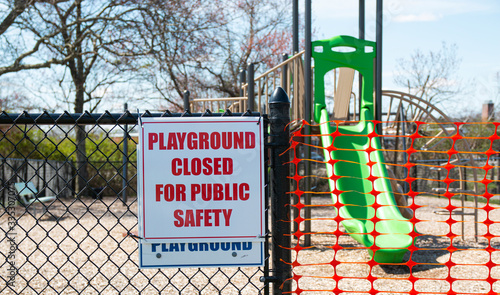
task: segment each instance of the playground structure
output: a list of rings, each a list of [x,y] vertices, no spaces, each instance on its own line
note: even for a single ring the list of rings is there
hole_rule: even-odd
[[[351,119],[349,125],[356,124],[354,120],[363,121],[372,121],[375,113],[375,104],[373,100],[374,87],[373,66],[376,55],[376,47],[374,42],[366,41],[347,36],[341,36],[326,40],[313,42],[315,63],[314,70],[315,85],[314,98],[314,119],[319,125],[313,128],[323,141],[323,147],[329,147],[332,142],[331,138],[323,134],[332,134],[337,127],[331,127],[328,121],[345,121]],[[416,96],[398,91],[384,90],[382,96],[385,108],[380,125],[384,135],[376,146],[385,152],[377,157],[379,165],[378,169],[380,185],[387,194],[381,204],[387,205],[388,209],[397,205],[406,206],[406,204],[394,204],[393,192],[402,189],[405,194],[409,190],[404,180],[410,174],[405,165],[409,160],[408,154],[404,152],[411,145],[409,135],[414,133],[418,127],[415,122],[428,122],[432,124],[422,126],[418,131],[422,134],[427,134],[420,144],[420,149],[439,148],[445,144],[443,137],[449,137],[459,133],[445,113],[432,104]],[[284,60],[283,62],[253,79],[253,64],[249,64],[247,71],[248,82],[241,84],[241,98],[194,99],[190,101],[192,109],[210,109],[214,111],[225,109],[241,112],[248,109],[266,113],[269,97],[276,87],[281,86],[289,95],[291,102],[291,110],[292,130],[300,127],[301,120],[305,118],[305,84],[303,59],[304,55],[303,51]],[[449,190],[460,196],[463,208],[467,194],[472,195],[478,190],[477,183],[478,176],[476,169],[472,169],[473,189],[467,188],[466,184],[465,165],[474,165],[474,160],[471,154],[455,153],[450,163],[459,165],[456,172],[458,180]],[[464,238],[465,216],[471,214],[474,218],[475,237],[477,241],[478,224],[477,197],[472,212],[467,212],[463,209],[453,211],[461,217],[462,238]],[[347,133],[368,134],[374,128],[373,123],[359,123],[357,127],[349,126],[338,126]],[[356,93],[352,90],[355,69],[363,76],[362,83],[363,93],[359,94],[358,109]],[[334,93],[333,116],[326,111],[325,90],[329,86],[330,93]],[[325,86],[324,74],[333,72],[333,84]],[[347,159],[354,156],[336,151],[334,159]],[[335,51],[335,47],[347,47],[356,48],[356,52],[346,52]],[[424,161],[421,152],[411,155],[412,162]],[[443,188],[434,188],[429,193],[439,196],[446,192]],[[363,216],[347,214],[349,218],[367,220],[366,211]],[[463,151],[471,150],[465,138],[461,143]],[[407,239],[400,248],[405,248],[411,244],[411,239]],[[334,56],[335,62],[321,57],[326,55]],[[401,220],[402,216],[396,213],[390,219]],[[342,197],[341,204],[350,204],[346,197]],[[327,164],[328,176],[332,175],[331,165]],[[435,170],[445,170],[446,161],[441,168],[436,166]],[[353,225],[353,231],[365,232],[367,228],[355,230]],[[407,234],[411,231],[407,228],[400,230]],[[335,191],[335,185],[331,182],[330,189]],[[365,246],[374,241],[364,241]],[[328,162],[327,152],[323,161]],[[364,162],[357,158],[356,163]],[[349,211],[347,205],[343,210]],[[307,160],[305,165],[312,164]],[[364,172],[362,177],[368,177]],[[308,199],[305,204],[311,204]],[[255,97],[250,101],[248,97]],[[371,190],[368,186],[365,191]],[[334,204],[337,198],[333,197]],[[356,238],[361,235],[352,235]],[[367,153],[357,152],[362,155]],[[347,185],[358,185],[351,183]]]

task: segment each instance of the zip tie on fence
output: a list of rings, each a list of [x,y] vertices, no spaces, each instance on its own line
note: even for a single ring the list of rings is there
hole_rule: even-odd
[[[129,231],[127,231],[127,236],[134,238],[136,240],[140,240],[145,238],[139,237],[139,236],[134,234]]]

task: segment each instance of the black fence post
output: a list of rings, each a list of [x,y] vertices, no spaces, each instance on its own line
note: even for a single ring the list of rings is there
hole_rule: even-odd
[[[254,111],[255,101],[254,89],[255,85],[254,78],[254,64],[249,62],[248,67],[248,78],[247,76],[248,81],[247,83],[248,87],[247,91],[248,99],[247,109],[251,111]]]
[[[304,112],[304,120],[311,124],[312,122],[312,113],[311,109],[313,105],[312,67],[311,63],[312,57],[312,45],[311,41],[312,31],[312,23],[311,12],[312,0],[305,0],[305,42],[304,65],[304,70],[305,80],[304,87],[305,91]],[[304,246],[311,246],[311,234],[307,234],[311,232],[311,207],[307,206],[311,204],[311,194],[305,194],[303,195],[305,207],[304,210],[304,216],[305,220],[304,225]],[[304,153],[303,159],[311,159],[311,125],[305,124],[303,131],[305,136],[303,149]],[[311,161],[306,160],[304,163],[304,176],[305,174],[304,185],[306,191],[312,191],[311,184]]]
[[[290,121],[290,101],[285,91],[279,86],[273,93],[269,101],[270,117],[270,143],[272,147],[271,158],[271,193],[270,197],[271,201],[272,217],[272,265],[275,275],[273,290],[274,295],[286,293],[291,291],[291,278],[292,272],[290,263],[291,261],[291,234],[290,211],[290,198],[288,194],[290,186],[288,177],[289,169],[289,165],[285,163],[289,161],[288,149],[290,136],[288,125]]]
[[[122,200],[125,205],[127,202],[127,192],[126,192],[128,184],[128,179],[127,177],[129,157],[128,154],[128,136],[129,138],[128,129],[128,124],[125,124],[124,128],[123,141],[123,153],[122,166],[123,164],[122,171]],[[126,102],[124,105],[124,112],[126,113],[128,110],[128,105]]]
[[[187,90],[185,90],[183,94],[183,100],[184,112],[191,112],[190,107],[190,92]]]

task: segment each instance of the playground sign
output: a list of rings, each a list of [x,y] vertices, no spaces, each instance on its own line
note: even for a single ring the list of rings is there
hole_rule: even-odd
[[[264,204],[264,157],[263,127],[259,117],[206,117],[202,118],[183,117],[179,118],[142,118],[139,134],[138,155],[138,196],[139,262],[140,268],[187,267],[260,266],[264,263],[264,237],[265,233]]]

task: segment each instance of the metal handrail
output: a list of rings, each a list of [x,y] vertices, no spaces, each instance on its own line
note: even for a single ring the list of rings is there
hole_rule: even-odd
[[[257,87],[254,95],[255,103],[255,110],[264,113],[268,113],[268,102],[271,95],[275,88],[279,86],[283,87],[290,99],[291,103],[291,110],[290,112],[292,121],[304,117],[304,111],[303,100],[305,95],[304,84],[304,79],[302,57],[305,52],[301,51],[260,75],[254,79],[254,83]],[[191,99],[190,104],[191,108],[195,109],[197,105],[201,104],[204,109],[208,108],[214,110],[214,105],[218,110],[222,108],[228,108],[232,111],[235,110],[241,112],[246,111],[249,105],[248,98],[248,82],[241,85],[242,92],[240,97],[212,98]],[[230,106],[222,105],[225,102],[233,102]]]

